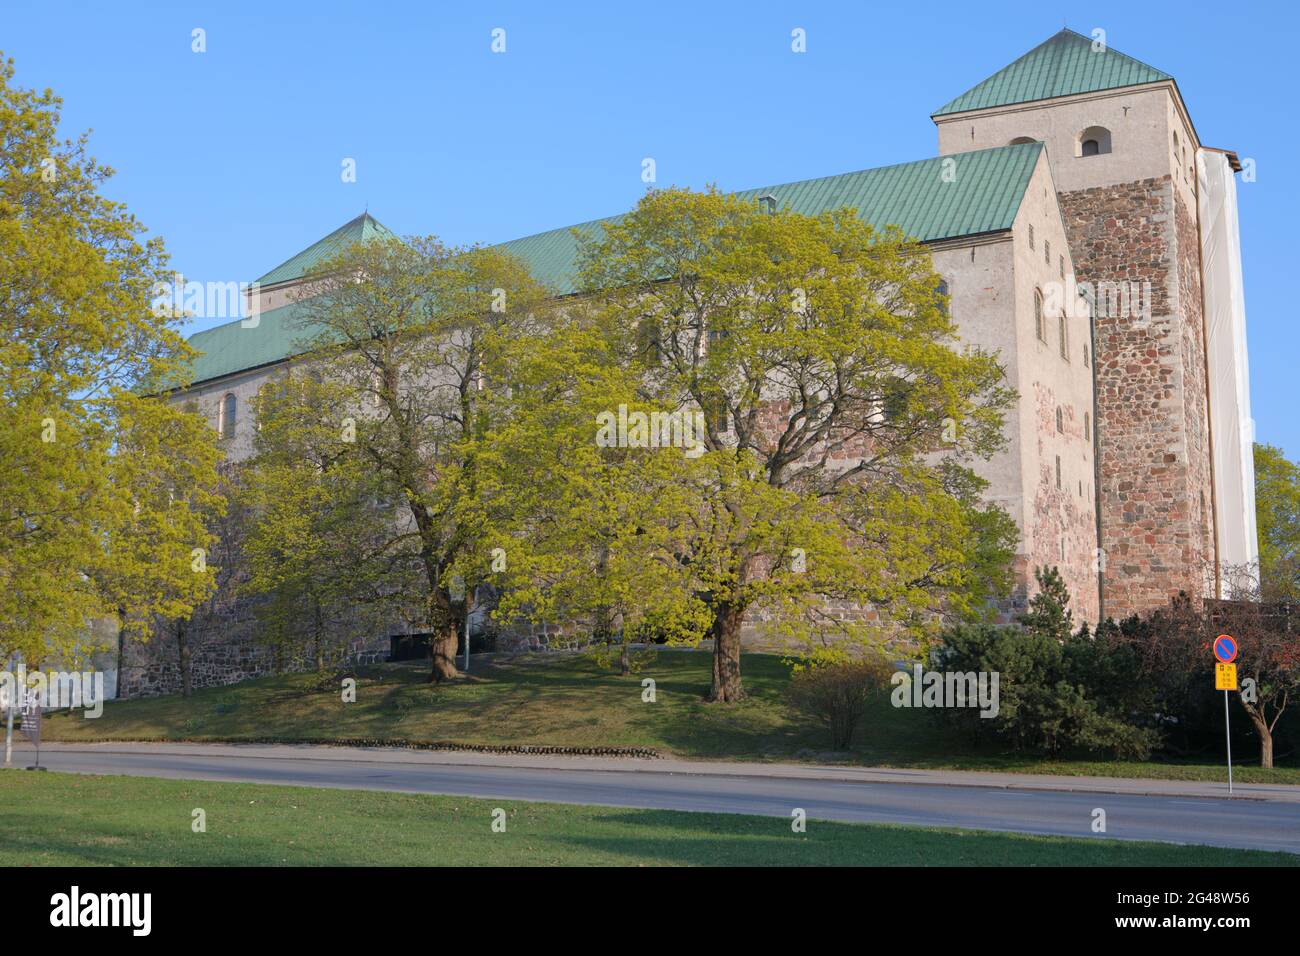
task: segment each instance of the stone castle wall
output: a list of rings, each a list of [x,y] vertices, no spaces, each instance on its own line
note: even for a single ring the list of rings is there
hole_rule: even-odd
[[[1100,296],[1095,324],[1105,615],[1116,618],[1157,609],[1181,590],[1198,597],[1204,594],[1203,562],[1209,545],[1210,473],[1205,396],[1205,354],[1202,334],[1199,253],[1195,218],[1176,194],[1168,176],[1059,194],[1079,282],[1133,283],[1150,315]]]

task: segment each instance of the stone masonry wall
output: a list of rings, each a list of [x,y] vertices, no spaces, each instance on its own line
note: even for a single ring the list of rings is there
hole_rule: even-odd
[[[1128,308],[1100,296],[1095,322],[1105,615],[1116,618],[1161,607],[1180,590],[1199,597],[1204,594],[1203,554],[1210,497],[1198,244],[1195,220],[1176,198],[1169,176],[1060,194],[1078,281],[1136,283],[1142,304],[1150,304],[1148,319],[1131,299]]]

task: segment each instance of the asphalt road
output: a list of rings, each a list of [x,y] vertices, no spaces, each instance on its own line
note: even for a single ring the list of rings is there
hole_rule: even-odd
[[[169,747],[132,744],[126,749],[43,747],[41,764],[60,771],[472,796],[489,798],[692,811],[727,812],[789,817],[794,808],[803,808],[811,819],[956,827],[1043,834],[1159,841],[1300,852],[1300,802],[972,786],[899,783],[772,775],[752,766],[738,774],[665,771],[649,769],[590,770],[590,761],[568,768],[553,760],[533,767],[518,758],[498,767],[478,754],[458,764],[449,755],[286,748],[192,747],[182,754]],[[1107,833],[1092,833],[1093,809],[1106,810]],[[14,765],[25,766],[32,758],[31,750],[15,748]]]

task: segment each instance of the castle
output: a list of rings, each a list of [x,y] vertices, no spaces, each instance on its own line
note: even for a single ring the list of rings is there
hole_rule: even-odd
[[[910,163],[758,188],[739,194],[807,213],[849,205],[874,226],[896,225],[929,246],[962,340],[998,352],[1020,401],[1007,421],[1007,447],[978,469],[989,482],[988,496],[1014,517],[1020,533],[1013,604],[1026,599],[1035,565],[1057,565],[1073,597],[1076,619],[1090,622],[1154,610],[1182,590],[1196,597],[1229,597],[1226,570],[1257,561],[1246,344],[1234,174],[1243,166],[1234,152],[1203,146],[1173,77],[1086,36],[1065,29],[934,112],[940,155]],[[222,437],[230,461],[249,455],[254,425],[246,411],[262,383],[295,359],[295,314],[306,270],[347,244],[391,233],[367,212],[263,275],[251,289],[256,322],[237,320],[193,335],[193,384],[174,399],[196,402]],[[224,683],[260,672],[267,666],[249,639],[251,621],[236,614],[215,633],[194,638],[195,683]],[[569,227],[503,243],[559,295],[571,291],[577,247]],[[162,647],[132,645],[121,662],[124,694],[175,689],[175,665]]]

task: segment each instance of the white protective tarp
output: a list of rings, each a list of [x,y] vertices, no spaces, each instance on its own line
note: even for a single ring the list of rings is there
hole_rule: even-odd
[[[1239,570],[1256,570],[1258,559],[1253,458],[1253,423],[1250,406],[1244,297],[1235,179],[1227,157],[1222,151],[1200,149],[1197,155],[1198,193],[1208,365],[1219,563],[1224,573],[1224,598],[1232,597],[1229,584]]]

